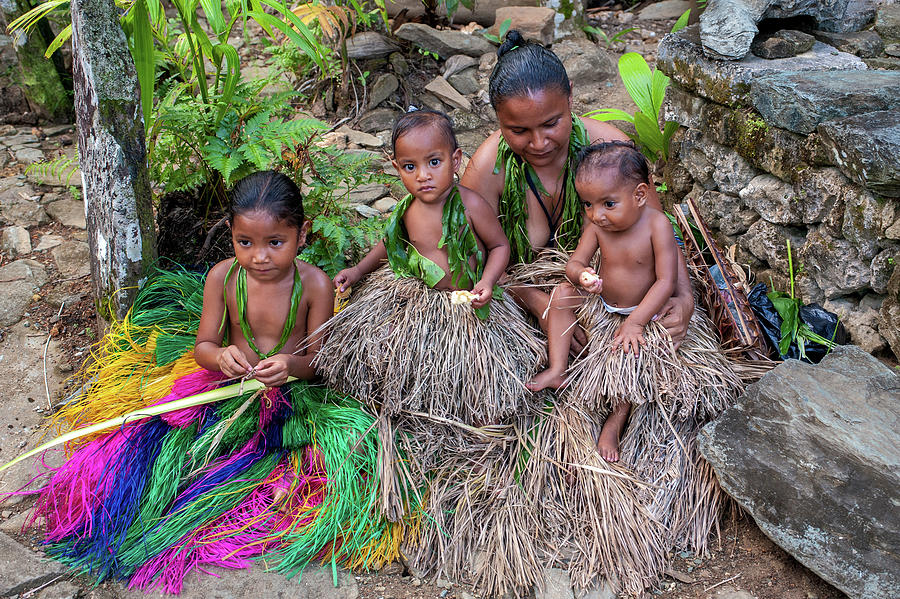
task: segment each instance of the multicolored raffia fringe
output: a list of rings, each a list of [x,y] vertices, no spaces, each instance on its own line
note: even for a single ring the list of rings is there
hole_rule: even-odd
[[[33,517],[47,519],[47,553],[77,570],[103,579],[126,579],[131,587],[180,593],[187,573],[207,570],[209,566],[244,568],[263,558],[268,566],[292,576],[314,561],[354,567],[377,567],[398,557],[403,527],[383,519],[376,508],[379,490],[377,463],[379,443],[375,418],[349,399],[321,386],[298,381],[273,389],[250,388],[232,398],[132,421],[67,443],[68,460],[54,472],[39,494]],[[202,370],[190,356],[202,305],[203,276],[182,270],[158,273],[143,287],[128,318],[113,327],[93,354],[93,363],[81,371],[83,394],[58,412],[53,423],[61,430],[81,429],[138,410],[215,390],[226,382],[222,374]]]

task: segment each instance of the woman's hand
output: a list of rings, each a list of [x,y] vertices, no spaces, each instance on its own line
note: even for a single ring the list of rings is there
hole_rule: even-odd
[[[352,267],[341,270],[334,278],[334,287],[341,292],[343,292],[349,287],[358,282],[361,277],[360,271],[357,266]]]
[[[290,356],[287,354],[277,354],[273,356],[262,360],[257,365],[255,371],[254,378],[268,387],[273,387],[285,384],[289,375]]]
[[[251,371],[252,367],[243,352],[236,345],[230,345],[222,349],[217,358],[217,364],[221,372],[230,378],[239,378],[244,376]]]
[[[679,347],[685,338],[693,311],[694,305],[692,300],[685,301],[684,297],[676,296],[668,299],[658,314],[658,322],[667,330],[673,341],[675,349]]]

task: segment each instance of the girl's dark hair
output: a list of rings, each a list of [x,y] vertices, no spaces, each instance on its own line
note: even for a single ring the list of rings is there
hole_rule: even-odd
[[[571,92],[571,85],[563,64],[555,54],[536,42],[526,42],[517,30],[510,30],[497,52],[498,60],[490,76],[489,83],[489,96],[491,104],[494,109],[506,98],[524,96],[547,89],[556,89],[568,97]]]
[[[641,183],[649,184],[649,166],[646,159],[631,141],[611,141],[590,145],[581,149],[576,157],[575,177],[595,175],[603,170],[611,169],[616,172],[621,182],[629,181],[636,186]]]
[[[256,211],[263,211],[270,214],[279,220],[285,221],[292,226],[301,227],[304,221],[304,213],[301,192],[295,183],[286,175],[269,170],[255,172],[243,178],[236,183],[230,193],[231,206],[228,220],[232,223],[235,215]]]
[[[408,132],[421,127],[430,126],[437,127],[444,136],[452,154],[459,147],[451,119],[444,112],[431,110],[412,110],[398,117],[392,132],[392,151],[396,155],[396,144],[398,139]]]

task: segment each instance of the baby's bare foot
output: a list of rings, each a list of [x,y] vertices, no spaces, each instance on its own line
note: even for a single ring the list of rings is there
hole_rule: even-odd
[[[533,392],[536,392],[547,388],[560,389],[565,385],[566,379],[564,373],[557,373],[548,369],[536,375],[530,382],[526,383],[526,388]]]
[[[597,450],[604,459],[609,462],[615,462],[619,461],[618,431],[613,430],[613,427],[608,427],[604,426],[597,442]]]

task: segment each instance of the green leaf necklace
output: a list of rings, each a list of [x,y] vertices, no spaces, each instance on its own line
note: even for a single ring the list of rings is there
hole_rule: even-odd
[[[246,270],[241,267],[235,259],[226,275],[223,293],[226,305],[226,310],[223,314],[220,330],[224,329],[227,315],[227,284],[233,272],[237,267],[237,276],[235,284],[235,299],[237,307],[239,324],[245,339],[250,347],[261,360],[275,355],[283,348],[295,326],[299,306],[302,295],[302,284],[298,268],[294,262],[294,276],[291,294],[291,305],[279,341],[272,350],[266,353],[261,352],[256,345],[254,337],[246,316],[247,304],[248,299]]]

